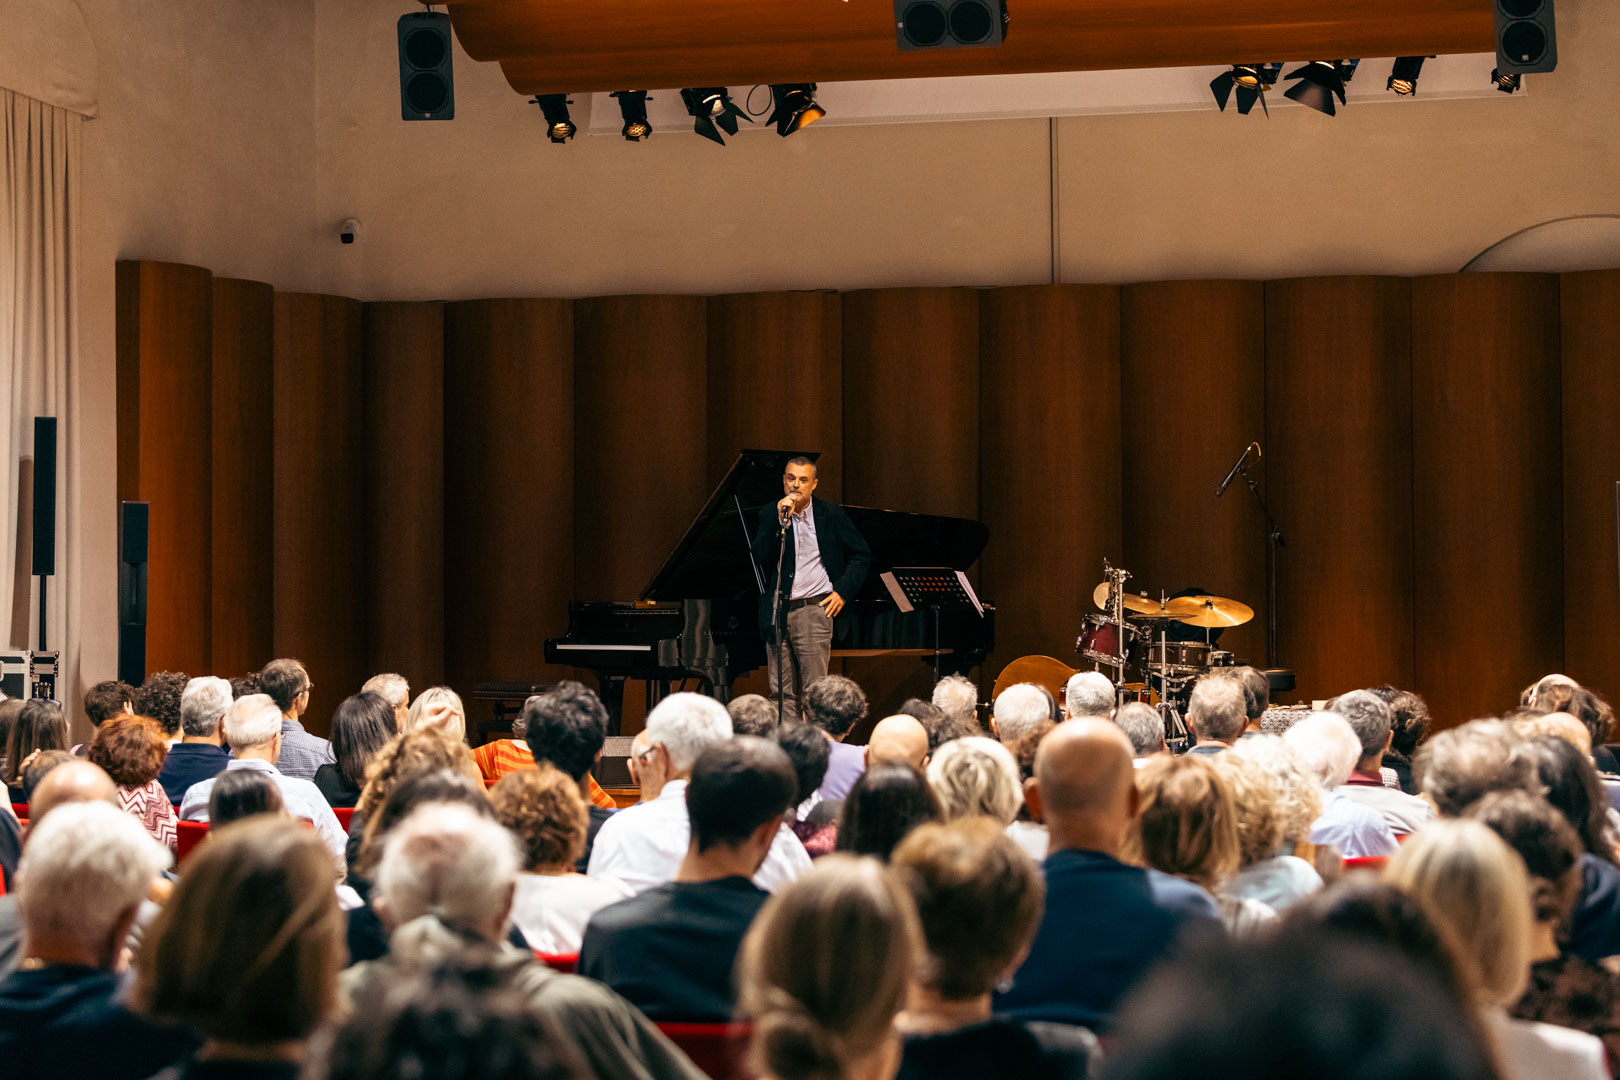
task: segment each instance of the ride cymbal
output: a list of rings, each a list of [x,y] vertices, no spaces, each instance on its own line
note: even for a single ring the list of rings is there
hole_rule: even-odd
[[[1123,593],[1123,607],[1127,613],[1146,613],[1159,611],[1160,607],[1156,602],[1137,594],[1127,592]],[[1109,612],[1108,597],[1110,583],[1105,581],[1097,586],[1093,593],[1093,599],[1099,610]]]
[[[1181,617],[1179,621],[1189,625],[1207,628],[1223,628],[1241,625],[1251,620],[1255,616],[1252,608],[1236,600],[1213,596],[1182,597],[1182,601],[1191,603],[1194,608],[1192,614]]]

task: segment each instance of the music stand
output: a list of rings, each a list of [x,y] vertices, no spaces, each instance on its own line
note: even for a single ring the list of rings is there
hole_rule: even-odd
[[[934,680],[937,685],[940,677],[940,611],[947,607],[972,607],[983,618],[984,609],[965,573],[948,567],[896,567],[879,575],[897,609],[904,613],[926,608],[932,612]]]

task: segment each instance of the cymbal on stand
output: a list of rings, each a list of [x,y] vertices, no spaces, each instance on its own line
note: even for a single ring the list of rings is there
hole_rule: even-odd
[[[1251,607],[1235,600],[1214,596],[1195,596],[1181,599],[1192,604],[1195,610],[1189,615],[1181,617],[1179,621],[1189,625],[1208,628],[1223,628],[1241,625],[1251,620],[1255,614]]]
[[[1123,607],[1127,613],[1146,613],[1158,611],[1160,605],[1138,594],[1124,592],[1122,598]],[[1093,593],[1093,598],[1098,609],[1105,612],[1109,611],[1108,594],[1111,584],[1105,581],[1097,586]]]

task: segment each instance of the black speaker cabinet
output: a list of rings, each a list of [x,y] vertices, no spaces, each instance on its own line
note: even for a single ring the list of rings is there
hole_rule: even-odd
[[[55,543],[57,460],[57,419],[53,417],[36,417],[34,423],[34,477],[32,574],[36,576],[55,575]]]
[[[450,120],[454,118],[451,19],[446,13],[415,12],[401,16],[397,23],[397,34],[402,116],[403,120]]]
[[[1557,65],[1557,52],[1554,19],[1554,0],[1494,0],[1495,25],[1497,49],[1497,71],[1506,74],[1539,73],[1553,71]]]
[[[942,48],[973,47],[995,47],[1004,43],[1009,22],[1009,18],[1004,0],[894,0],[897,42],[902,51]]]
[[[129,685],[138,686],[144,684],[147,610],[149,504],[144,502],[122,502],[119,509],[118,642],[118,678]]]

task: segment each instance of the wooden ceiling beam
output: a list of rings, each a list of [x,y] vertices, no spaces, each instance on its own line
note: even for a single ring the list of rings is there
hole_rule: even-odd
[[[1012,25],[1000,47],[902,51],[896,46],[892,0],[453,0],[448,4],[457,36],[473,59],[499,62],[512,87],[525,95],[788,82],[824,82],[1042,72],[1220,65],[1241,62],[1489,52],[1495,48],[1492,0],[1006,0]]]

